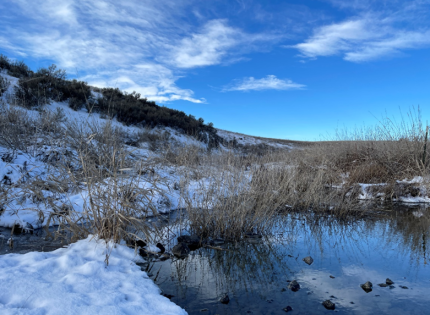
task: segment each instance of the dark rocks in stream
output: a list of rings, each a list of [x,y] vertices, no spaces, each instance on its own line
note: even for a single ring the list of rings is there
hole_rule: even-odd
[[[373,284],[369,281],[368,281],[365,283],[360,285],[363,290],[367,293],[371,292],[373,288]]]
[[[388,287],[388,284],[384,283],[380,283],[379,285],[378,283],[378,286],[383,287]]]
[[[200,238],[196,235],[182,235],[177,238],[178,242],[178,243],[182,243],[186,244],[189,248],[190,250],[194,250],[200,248],[201,246],[201,242]]]
[[[17,224],[14,224],[12,228],[12,230],[13,234],[18,235],[24,233],[24,230],[21,225]]]
[[[313,262],[314,261],[312,257],[310,256],[308,256],[303,259],[303,260],[306,264],[311,265]]]
[[[160,254],[163,254],[165,252],[165,248],[161,243],[157,243],[156,246],[159,250],[160,248]]]
[[[293,310],[291,306],[285,306],[287,307],[283,308],[283,311],[288,312],[293,311]]]
[[[386,284],[389,285],[393,285],[394,283],[391,279],[387,278],[386,280]]]
[[[327,310],[335,310],[335,303],[334,303],[329,300],[325,300],[322,304]]]
[[[177,245],[173,247],[172,252],[175,256],[179,258],[183,258],[187,256],[190,252],[190,249],[186,243],[178,243]]]
[[[294,280],[290,282],[288,286],[288,290],[289,289],[294,292],[298,292],[296,291],[300,290],[300,286],[298,282],[295,280]]]
[[[228,304],[230,300],[228,294],[224,294],[219,300],[222,304]]]
[[[139,250],[139,255],[142,257],[147,257],[148,255],[147,251],[145,249],[141,248]]]
[[[161,295],[169,299],[173,298],[175,296],[170,294],[161,293]]]
[[[130,240],[126,242],[128,243],[126,244],[128,244],[133,247],[138,247],[142,248],[148,245],[147,244],[145,241],[141,240]]]

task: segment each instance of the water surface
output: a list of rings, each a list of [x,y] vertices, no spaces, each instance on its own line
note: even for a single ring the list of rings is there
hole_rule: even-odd
[[[165,293],[174,296],[170,299],[191,314],[283,314],[285,306],[292,306],[292,314],[324,314],[332,312],[343,314],[430,314],[430,270],[427,251],[430,218],[429,211],[424,207],[402,209],[387,209],[384,215],[350,222],[338,221],[323,217],[317,220],[300,218],[296,215],[288,215],[275,231],[274,235],[259,241],[245,241],[237,243],[226,243],[221,250],[204,248],[195,251],[186,259],[176,259],[150,264],[150,275]],[[337,305],[335,311],[326,310],[321,303],[328,298]],[[302,288],[296,292],[289,291],[288,286],[290,280],[297,280]],[[373,282],[373,290],[367,293],[359,286],[367,281]],[[387,277],[394,281],[394,287],[378,287],[378,283],[385,283]],[[220,303],[219,298],[227,292],[231,301],[226,305]],[[309,266],[302,259],[310,255],[315,261]]]

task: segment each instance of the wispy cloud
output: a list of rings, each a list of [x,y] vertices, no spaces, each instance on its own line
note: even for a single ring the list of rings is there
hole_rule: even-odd
[[[288,79],[283,80],[278,78],[274,75],[269,75],[260,79],[256,79],[253,77],[244,78],[240,80],[237,80],[222,89],[223,92],[234,91],[248,91],[255,90],[259,91],[264,90],[294,90],[303,89],[307,86],[300,84],[296,83]]]
[[[202,104],[206,99],[195,97],[192,90],[179,88],[176,81],[184,75],[187,68],[201,67],[240,60],[238,45],[252,47],[253,42],[267,40],[270,36],[248,34],[240,29],[229,26],[227,20],[220,19],[199,21],[196,25],[184,16],[193,8],[193,0],[176,1],[134,0],[66,0],[62,1],[48,0],[8,0],[0,4],[0,47],[12,54],[18,53],[44,60],[51,60],[72,74],[79,72],[81,77],[91,84],[116,86],[127,91],[135,90],[144,97],[160,102],[183,100]]]
[[[306,58],[314,58],[325,56],[341,55],[346,61],[360,62],[400,55],[410,49],[419,49],[430,45],[429,4],[419,0],[404,2],[394,0],[386,3],[371,0],[361,1],[346,1],[330,0],[342,8],[354,9],[359,15],[341,22],[325,25],[315,28],[312,35],[304,41],[291,47],[299,50],[302,56]]]
[[[343,58],[348,61],[358,62],[367,61],[380,58],[386,56],[391,56],[402,53],[405,49],[417,49],[425,46],[430,45],[430,30],[412,31],[397,29],[386,23],[382,22],[381,23],[371,19],[357,19],[329,25],[318,28],[311,37],[302,43],[292,46],[300,51],[303,57],[314,58],[322,56],[343,55]]]
[[[208,22],[199,33],[192,34],[190,37],[184,38],[180,41],[180,45],[172,49],[172,62],[176,67],[183,68],[190,68],[220,64],[227,56],[231,57],[226,61],[237,59],[233,57],[237,52],[237,50],[242,51],[244,46],[250,49],[252,45],[258,42],[272,41],[276,39],[274,35],[248,34],[236,28],[229,26],[226,20],[214,20]],[[232,51],[233,47],[236,51]]]

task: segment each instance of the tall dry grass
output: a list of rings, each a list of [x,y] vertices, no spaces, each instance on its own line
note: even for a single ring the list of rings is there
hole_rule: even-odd
[[[27,154],[32,158],[43,162],[44,171],[30,176],[31,170],[26,170],[20,181],[15,184],[0,185],[0,205],[15,200],[31,199],[35,207],[22,209],[36,211],[40,221],[48,227],[52,224],[57,227],[53,233],[47,229],[48,236],[59,237],[72,234],[72,240],[83,238],[90,234],[95,234],[99,238],[117,243],[127,239],[150,238],[153,231],[146,221],[146,217],[157,215],[157,210],[153,203],[154,194],[157,190],[157,178],[142,178],[149,162],[133,154],[133,150],[124,144],[125,135],[122,129],[115,127],[111,121],[100,122],[88,121],[67,121],[61,111],[52,112],[46,108],[36,112],[31,112],[9,105],[0,107],[0,145],[4,147],[13,155],[18,152]],[[83,201],[82,208],[69,198],[79,195]],[[50,215],[42,209],[51,209]]]

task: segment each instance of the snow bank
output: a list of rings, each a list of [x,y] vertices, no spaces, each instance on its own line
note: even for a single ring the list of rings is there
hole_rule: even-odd
[[[108,267],[105,263],[106,245],[104,241],[97,241],[90,237],[66,247],[52,252],[33,252],[22,255],[18,254],[11,254],[0,256],[0,314],[154,314],[187,314],[185,311],[160,294],[160,290],[134,262],[141,259],[135,256],[134,250],[121,245],[111,248]]]

